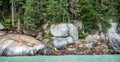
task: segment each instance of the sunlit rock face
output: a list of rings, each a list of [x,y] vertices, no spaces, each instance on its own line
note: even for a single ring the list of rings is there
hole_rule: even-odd
[[[50,30],[50,31],[53,36],[61,36],[65,37],[68,36],[68,29],[67,24],[63,23],[61,24],[55,24],[51,25]]]
[[[6,34],[8,35],[4,35],[0,36],[0,55],[6,55],[10,56],[17,55],[34,55],[39,51],[45,48],[45,45],[41,43],[41,42],[30,36],[19,34]]]
[[[55,37],[59,37],[57,36],[62,37],[68,37],[69,36],[73,38],[73,40],[78,40],[78,30],[76,26],[70,23],[61,23],[59,24],[55,24],[51,25],[50,30],[51,34]]]
[[[111,27],[108,31],[107,34],[108,38],[108,42],[107,42],[110,48],[117,50],[120,50],[120,34],[118,34],[116,33],[117,23],[111,23]]]

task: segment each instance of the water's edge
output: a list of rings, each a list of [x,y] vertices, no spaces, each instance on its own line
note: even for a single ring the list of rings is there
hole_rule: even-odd
[[[45,56],[39,55],[37,56],[7,56],[9,57],[1,56],[0,58],[0,62],[120,62],[120,55],[67,55],[53,56]]]

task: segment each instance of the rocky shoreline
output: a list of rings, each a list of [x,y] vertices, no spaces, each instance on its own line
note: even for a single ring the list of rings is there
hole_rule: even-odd
[[[23,55],[22,56],[26,55],[30,56],[28,55],[92,55],[96,54],[94,55],[105,54],[119,54],[120,52],[120,50],[116,50],[110,49],[109,48],[106,43],[102,42],[97,42],[99,41],[94,42],[88,41],[84,39],[80,39],[70,44],[67,44],[67,45],[60,48],[58,48],[51,43],[47,43],[41,42],[30,36],[25,35],[21,34],[8,34],[4,35],[1,35],[0,38],[0,53],[3,57],[4,55],[7,56],[5,55],[10,56],[19,56]]]
[[[4,30],[0,31],[0,55],[3,56],[14,56],[35,55],[86,55],[103,54],[120,54],[120,35],[116,33],[115,29],[117,25],[115,24],[117,23],[111,23],[112,27],[108,30],[107,36],[105,36],[102,32],[100,35],[96,34],[92,34],[94,35],[89,34],[85,39],[79,39],[78,36],[78,30],[76,26],[70,23],[64,23],[60,24],[55,24],[51,25],[50,29],[49,29],[52,36],[51,39],[43,39],[39,34],[36,38],[31,36],[20,33],[18,35],[17,31],[13,30]],[[47,33],[46,35],[48,35]]]
[[[120,50],[116,51],[112,49],[109,49],[107,45],[105,43],[101,42],[90,42],[83,39],[79,40],[74,43],[68,45],[63,48],[59,49],[58,49],[54,47],[50,48],[51,47],[48,47],[40,53],[37,54],[50,55],[93,55],[108,54],[119,54],[120,52]]]

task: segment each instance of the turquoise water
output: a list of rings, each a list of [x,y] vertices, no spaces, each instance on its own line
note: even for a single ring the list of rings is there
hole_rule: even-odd
[[[120,55],[71,55],[57,56],[44,56],[38,55],[40,56],[19,56],[7,57],[1,56],[0,58],[0,62],[120,62]]]

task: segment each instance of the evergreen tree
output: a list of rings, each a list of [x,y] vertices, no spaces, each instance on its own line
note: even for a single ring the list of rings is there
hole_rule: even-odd
[[[37,28],[39,30],[44,23],[48,23],[50,20],[50,23],[67,22],[74,22],[74,20],[81,21],[82,21],[83,25],[83,30],[86,32],[93,33],[91,32],[95,30],[100,31],[104,31],[105,33],[110,26],[109,21],[109,19],[113,19],[118,21],[119,19],[120,21],[119,13],[120,15],[120,8],[119,10],[120,5],[120,1],[118,0],[0,0],[3,3],[0,3],[1,11],[0,10],[1,14],[0,15],[2,16],[6,16],[4,17],[6,18],[2,17],[5,21],[9,22],[12,16],[11,13],[12,13],[11,10],[12,3],[14,3],[14,20],[14,24],[16,27],[18,23],[17,20],[20,19],[20,24],[21,22],[22,29],[30,33],[32,33],[36,32]],[[99,23],[102,24],[101,27],[98,25]],[[10,22],[9,24],[11,25],[12,23]],[[5,24],[7,23],[5,22],[4,22]],[[98,29],[101,28],[101,30]]]

